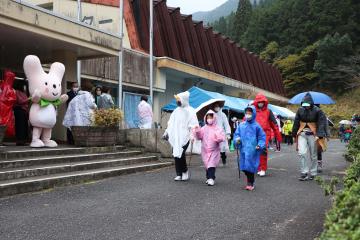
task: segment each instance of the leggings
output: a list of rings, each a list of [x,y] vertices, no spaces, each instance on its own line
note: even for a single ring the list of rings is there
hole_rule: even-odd
[[[249,183],[252,187],[255,181],[255,174],[251,172],[243,170],[245,171],[242,172],[244,172],[247,178],[248,185]]]

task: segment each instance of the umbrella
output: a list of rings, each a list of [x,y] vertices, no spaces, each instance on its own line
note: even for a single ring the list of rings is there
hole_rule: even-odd
[[[205,116],[206,113],[210,110],[214,110],[216,104],[218,104],[221,108],[224,107],[225,103],[225,100],[219,99],[211,99],[203,103],[198,107],[197,106],[196,111],[198,119],[198,120],[202,120]]]
[[[338,123],[341,124],[348,125],[352,125],[352,122],[348,120],[342,120]]]
[[[310,91],[311,92],[305,92],[298,94],[289,100],[289,103],[292,104],[301,104],[302,101],[304,97],[307,93],[310,93],[314,101],[314,104],[335,104],[335,102],[332,98],[327,95],[323,93]]]

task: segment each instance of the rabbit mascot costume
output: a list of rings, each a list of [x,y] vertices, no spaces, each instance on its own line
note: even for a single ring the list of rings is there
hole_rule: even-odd
[[[29,83],[29,88],[32,104],[30,110],[30,114],[29,118],[30,122],[33,127],[32,141],[30,146],[35,148],[46,147],[57,147],[57,143],[51,139],[52,128],[53,128],[56,122],[57,114],[57,107],[61,104],[67,101],[68,97],[66,94],[61,95],[61,84],[65,71],[65,67],[62,63],[56,62],[52,64],[48,74],[44,72],[40,61],[38,57],[33,55],[29,55],[25,58],[23,68]]]

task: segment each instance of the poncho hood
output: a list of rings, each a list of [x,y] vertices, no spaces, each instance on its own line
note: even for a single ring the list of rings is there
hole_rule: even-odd
[[[190,94],[187,90],[186,92],[178,93],[180,94],[175,95],[175,98],[181,99],[180,100],[182,104],[181,107],[185,107],[189,106],[189,100]]]
[[[245,112],[249,109],[251,109],[252,113],[252,119],[249,121],[246,122],[253,123],[256,121],[256,117],[257,113],[256,115],[256,110],[254,106],[249,106],[245,108],[244,112]]]
[[[310,104],[312,107],[314,104],[314,102],[312,97],[310,93],[307,93],[302,100],[301,104],[306,103]]]
[[[213,110],[209,110],[204,117],[204,122],[207,126],[208,125],[206,121],[207,116],[211,114],[213,115],[213,117],[214,121],[212,125],[215,126],[217,125],[217,118],[216,114]]]
[[[260,93],[258,93],[255,98],[253,104],[256,107],[258,107],[258,103],[260,102],[264,102],[264,108],[267,108],[269,102],[267,98],[266,98],[264,94]]]

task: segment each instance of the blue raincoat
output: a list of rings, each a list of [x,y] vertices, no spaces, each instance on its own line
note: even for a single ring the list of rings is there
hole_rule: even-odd
[[[240,151],[240,159],[238,159],[240,168],[240,170],[245,171],[256,173],[258,169],[260,160],[260,156],[266,149],[266,137],[265,133],[261,127],[256,121],[256,111],[254,107],[250,107],[253,113],[251,121],[246,121],[240,124],[237,128],[234,134],[234,144]],[[241,138],[240,139],[240,144],[237,144],[237,139]],[[258,151],[256,148],[258,145],[260,148]]]

